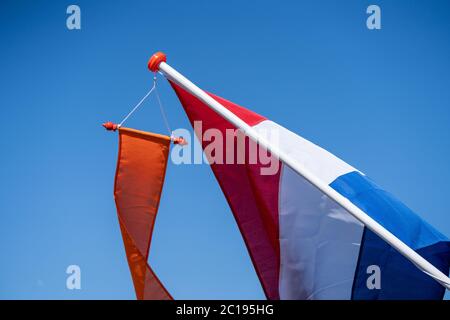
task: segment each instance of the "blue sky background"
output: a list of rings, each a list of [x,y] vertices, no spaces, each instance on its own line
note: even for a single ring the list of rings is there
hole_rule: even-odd
[[[0,298],[90,299],[95,298],[131,299],[135,297],[117,220],[112,191],[117,154],[117,135],[104,131],[100,124],[106,120],[119,121],[151,86],[152,76],[146,66],[148,58],[157,50],[165,51],[171,64],[202,87],[260,113],[326,148],[370,176],[446,235],[450,236],[450,216],[448,207],[450,172],[450,36],[450,1],[279,1],[276,5],[271,1],[0,1],[0,148]],[[155,270],[175,298],[264,298],[262,291],[231,213],[208,165],[176,166],[170,163],[152,244],[150,259]],[[167,133],[153,97],[126,125],[139,129]],[[174,93],[162,77],[159,88],[173,128],[191,128]],[[382,8],[382,30],[372,32],[366,28],[366,7],[376,3]],[[82,30],[70,32],[66,27],[66,7],[75,3],[81,6]],[[66,266],[78,264],[82,271],[82,290],[66,290]]]

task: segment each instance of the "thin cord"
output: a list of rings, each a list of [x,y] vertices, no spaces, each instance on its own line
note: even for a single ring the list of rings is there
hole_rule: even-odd
[[[159,107],[165,126],[170,135],[172,135],[172,131],[169,124],[168,118],[166,114],[161,100],[157,89],[157,73],[154,73],[153,81],[153,85],[149,92],[142,98],[119,124],[118,127],[121,127],[128,118],[137,110],[153,91],[155,91],[155,93]]]
[[[149,92],[138,102],[135,106],[120,123],[117,127],[121,127],[126,120],[138,109],[151,93],[155,90],[156,86],[156,76],[154,79],[153,85]]]
[[[164,108],[161,101],[157,88],[155,86],[155,93],[159,106],[160,111],[167,130],[169,133],[169,135],[172,135],[172,131],[170,127],[166,113],[165,114]]]

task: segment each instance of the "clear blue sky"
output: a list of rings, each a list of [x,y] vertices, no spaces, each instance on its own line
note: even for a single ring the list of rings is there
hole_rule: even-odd
[[[154,51],[165,50],[171,64],[204,88],[260,113],[326,148],[367,174],[403,201],[446,235],[450,237],[450,215],[447,202],[450,195],[450,26],[448,1],[278,1],[118,1],[2,1],[0,5],[0,110],[1,119],[0,196],[0,298],[98,298],[131,299],[134,294],[117,220],[112,191],[117,152],[117,135],[105,132],[100,125],[105,120],[119,121],[151,86],[152,76],[146,68],[147,59]],[[152,266],[175,298],[264,298],[263,294],[232,215],[208,165],[176,166],[170,163],[151,250]],[[142,130],[166,133],[153,98],[127,124]],[[175,95],[166,82],[160,81],[160,91],[173,128],[191,128]],[[382,11],[382,30],[370,32],[366,27],[366,9],[369,4],[379,4]],[[65,268],[71,264],[80,265],[82,272],[82,290],[67,291]],[[70,32],[66,27],[66,9],[71,3],[81,6],[82,30]]]

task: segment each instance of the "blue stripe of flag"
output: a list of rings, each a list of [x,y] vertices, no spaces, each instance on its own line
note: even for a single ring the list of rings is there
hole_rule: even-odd
[[[344,196],[388,230],[434,265],[445,274],[449,273],[450,257],[450,240],[435,229],[393,196],[376,185],[373,181],[357,172],[351,172],[338,178],[329,185]],[[445,292],[444,287],[425,274],[369,229],[365,228],[361,245],[352,291],[352,299],[442,299]],[[372,265],[379,266],[381,271],[381,289],[369,289],[366,283],[369,276],[366,269]]]

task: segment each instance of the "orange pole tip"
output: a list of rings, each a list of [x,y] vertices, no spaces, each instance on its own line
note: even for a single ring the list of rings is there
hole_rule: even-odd
[[[172,137],[172,140],[174,144],[178,144],[182,146],[184,146],[188,144],[186,140],[182,137]]]
[[[107,123],[103,123],[102,125],[106,130],[111,131],[116,131],[118,129],[118,125],[111,122],[105,122]]]
[[[156,53],[152,55],[148,62],[148,66],[149,70],[153,72],[157,72],[159,69],[159,64],[162,62],[166,62],[167,60],[167,59],[166,55],[162,52],[156,52]]]

